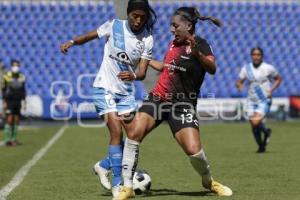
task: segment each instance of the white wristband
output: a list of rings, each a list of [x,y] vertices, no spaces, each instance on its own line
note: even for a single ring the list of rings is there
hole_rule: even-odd
[[[134,79],[135,81],[137,77],[135,73],[133,72]]]
[[[70,41],[73,45],[74,44],[74,40],[70,40],[69,43]]]

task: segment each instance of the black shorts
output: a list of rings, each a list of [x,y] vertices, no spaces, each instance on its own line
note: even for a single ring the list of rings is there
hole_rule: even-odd
[[[21,107],[21,101],[7,100],[6,103],[7,103],[7,107],[5,111],[6,115],[10,115],[11,114],[16,115],[20,115]]]
[[[148,98],[144,101],[142,106],[139,110],[139,112],[144,112],[148,114],[154,118],[156,124],[155,125],[157,126],[164,121],[167,121],[170,127],[173,134],[174,135],[179,131],[184,128],[190,127],[194,128],[199,129],[199,124],[195,108],[195,106],[189,103],[182,102],[176,103],[166,102],[161,100],[158,96],[154,96],[154,95],[150,93]]]

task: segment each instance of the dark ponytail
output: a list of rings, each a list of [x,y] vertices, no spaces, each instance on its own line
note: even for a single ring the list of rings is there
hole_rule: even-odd
[[[197,16],[199,20],[206,21],[204,20],[209,20],[217,26],[220,27],[222,26],[222,24],[220,20],[214,17],[210,16],[202,16],[196,8],[194,8],[194,12],[196,16]]]
[[[185,19],[193,24],[193,31],[195,28],[195,26],[198,20],[203,20],[201,21],[209,20],[217,26],[220,27],[222,26],[222,24],[220,20],[214,17],[208,16],[202,16],[199,12],[195,7],[180,7],[174,12],[173,16],[175,15],[179,15]]]

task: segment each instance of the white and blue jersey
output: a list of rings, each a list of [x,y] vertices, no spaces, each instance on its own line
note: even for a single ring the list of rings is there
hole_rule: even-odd
[[[94,95],[97,112],[101,115],[112,111],[116,111],[120,114],[126,111],[133,111],[137,105],[134,98],[134,86],[133,81],[122,81],[116,76],[122,71],[135,71],[140,60],[141,59],[152,60],[153,37],[145,28],[139,33],[135,34],[130,29],[127,20],[122,20],[114,19],[116,20],[107,21],[97,29],[98,37],[107,37],[107,41],[104,47],[104,54],[102,63],[93,84],[94,90]],[[121,107],[117,105],[121,103]]]
[[[268,97],[268,93],[271,89],[271,80],[275,78],[278,74],[278,71],[271,65],[264,62],[263,61],[258,68],[255,68],[252,63],[249,63],[242,67],[242,68],[239,75],[239,79],[244,80],[248,80],[249,84],[249,87],[247,101],[247,111],[249,116],[251,116],[255,113],[259,113],[263,115],[263,116],[267,113],[269,112],[270,107],[271,103],[271,99],[269,98]]]
[[[121,94],[125,95],[132,94],[134,86],[132,82],[124,81],[120,80],[117,76],[121,71],[135,71],[136,68],[141,58],[151,60],[152,56],[153,39],[151,34],[145,28],[140,34],[134,34],[130,29],[127,20],[119,20],[115,19],[117,20],[108,21],[102,25],[97,29],[98,36],[101,37],[105,36],[109,38],[105,45],[104,49],[104,53],[103,60],[93,85],[95,87],[101,87],[106,89],[114,93]]]

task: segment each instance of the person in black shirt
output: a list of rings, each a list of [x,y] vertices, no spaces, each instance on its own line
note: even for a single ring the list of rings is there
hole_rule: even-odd
[[[134,196],[133,185],[133,175],[138,162],[139,150],[140,143],[148,133],[159,125],[163,120],[167,121],[175,138],[184,151],[189,157],[192,165],[202,178],[202,185],[213,192],[220,196],[232,196],[232,189],[215,181],[212,177],[208,161],[200,141],[199,127],[195,107],[200,88],[206,73],[215,74],[216,70],[215,58],[209,45],[205,39],[196,36],[195,31],[195,26],[198,20],[211,20],[215,25],[220,26],[222,22],[212,17],[204,17],[193,7],[181,7],[175,11],[172,17],[171,26],[171,31],[175,37],[171,43],[167,52],[163,63],[157,61],[151,60],[149,64],[156,69],[162,69],[162,72],[154,88],[150,94],[148,99],[144,101],[142,106],[129,126],[124,148],[123,159],[123,169],[122,173],[124,180],[124,185],[116,200],[125,200]]]
[[[4,74],[4,83],[2,91],[3,97],[3,106],[6,116],[6,123],[4,127],[4,141],[7,146],[15,146],[18,144],[16,139],[18,130],[18,126],[20,119],[21,104],[25,99],[26,94],[25,87],[25,77],[20,71],[20,62],[17,60],[11,60],[11,70]]]

